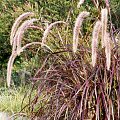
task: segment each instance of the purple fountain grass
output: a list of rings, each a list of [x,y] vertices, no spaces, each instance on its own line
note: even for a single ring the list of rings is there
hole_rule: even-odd
[[[46,48],[52,51],[49,47],[50,46],[48,46],[43,43],[41,44],[41,42],[35,42],[29,43],[25,45],[22,48],[21,45],[21,41],[23,37],[25,31],[29,28],[41,29],[39,28],[41,27],[35,26],[31,26],[34,24],[32,23],[36,21],[39,19],[32,18],[34,19],[26,20],[22,23],[20,27],[19,28],[19,24],[23,21],[22,20],[28,17],[29,16],[35,15],[34,14],[30,12],[26,12],[28,13],[25,13],[19,16],[13,25],[11,32],[10,40],[12,47],[12,53],[9,59],[7,67],[7,83],[8,87],[10,86],[11,76],[13,64],[14,61],[17,56],[20,55],[21,52],[23,52],[23,50],[32,45],[36,45],[37,44],[42,45],[44,44],[45,47],[48,47]]]
[[[91,46],[92,50],[92,65],[91,67],[89,56],[91,54],[91,50],[89,47],[90,40],[87,45],[83,43],[82,47],[80,47],[78,54],[74,54],[77,50],[79,35],[82,24],[85,18],[89,16],[89,12],[84,11],[79,14],[75,22],[75,25],[73,31],[73,52],[71,51],[71,47],[64,45],[61,35],[58,30],[58,34],[63,46],[64,46],[63,51],[59,50],[40,55],[39,57],[42,57],[40,63],[38,63],[38,69],[36,73],[32,79],[31,78],[33,87],[38,88],[34,97],[31,97],[32,91],[30,94],[29,103],[22,109],[29,110],[31,119],[39,119],[43,120],[52,119],[56,120],[59,119],[69,119],[74,120],[79,119],[77,120],[97,119],[95,120],[105,119],[109,120],[111,119],[116,120],[114,119],[119,119],[120,109],[120,97],[119,93],[120,91],[119,78],[120,74],[119,69],[119,64],[120,58],[116,48],[111,51],[111,42],[110,35],[107,31],[107,23],[108,17],[107,8],[101,10],[101,21],[99,20],[95,23],[92,34],[92,42]],[[43,33],[42,42],[32,42],[25,45],[21,47],[21,41],[23,37],[25,31],[29,28],[41,30],[43,31],[43,29],[36,25],[36,27],[33,23],[37,19],[31,19],[25,21],[19,25],[14,29],[12,39],[13,51],[8,62],[7,71],[7,84],[10,88],[12,69],[15,58],[27,48],[32,45],[38,45],[47,47],[51,52],[52,50],[46,44],[46,40],[48,35],[50,31],[54,25],[63,23],[63,25],[67,23],[63,21],[58,21],[50,24]],[[103,51],[97,50],[100,31],[102,34],[102,47],[105,46],[105,56]],[[95,4],[97,8],[100,5],[97,0],[92,0]],[[83,4],[85,0],[80,0],[79,5]],[[97,64],[96,68],[95,66],[97,57],[99,58]],[[59,48],[61,48],[61,43],[58,42]],[[111,52],[113,52],[113,56],[111,56]],[[69,35],[64,37],[69,38]],[[106,68],[105,65],[105,59],[106,61]],[[88,39],[90,37],[88,33]],[[110,61],[112,57],[112,62]],[[50,39],[48,36],[48,40]]]
[[[57,24],[62,24],[60,23],[66,24],[66,22],[62,21],[57,21],[55,22],[50,24],[44,32],[43,34],[42,41],[42,45],[43,43],[42,47],[46,42],[46,39],[49,33],[53,26],[55,26]]]
[[[93,67],[94,67],[96,63],[97,53],[98,41],[99,35],[101,28],[101,21],[97,21],[94,27],[92,35],[92,63]]]
[[[62,119],[66,118],[66,114],[71,120],[77,119],[86,120],[84,119],[89,119],[91,120],[96,118],[96,120],[105,119],[109,120],[111,119],[115,119],[119,118],[119,114],[118,107],[119,109],[119,104],[118,99],[116,102],[114,96],[116,97],[117,94],[112,96],[114,89],[116,90],[113,85],[112,83],[111,88],[110,96],[109,94],[106,87],[108,87],[108,91],[110,90],[108,84],[110,84],[110,79],[113,80],[116,79],[115,74],[116,76],[116,72],[108,72],[102,64],[96,68],[92,68],[85,61],[85,60],[81,63],[82,59],[78,58],[81,60],[76,65],[75,60],[77,59],[71,60],[66,57],[61,53],[61,54],[56,53],[56,55],[54,54],[49,54],[43,61],[43,63],[34,78],[34,82],[35,86],[38,85],[38,92],[39,90],[37,97],[40,96],[41,91],[46,92],[47,92],[44,99],[46,99],[46,97],[50,96],[50,98],[46,104],[46,100],[40,102],[44,103],[45,101],[45,105],[41,106],[40,107],[36,114],[40,117],[38,119],[44,117],[42,118],[48,119],[46,118],[55,119]],[[86,66],[85,70],[89,67],[91,68],[92,69],[87,70],[87,74],[83,73],[88,77],[83,76],[84,78],[80,77],[81,75],[81,70],[80,70],[84,63]],[[32,101],[30,105],[34,104],[34,108],[28,105],[32,109],[36,110],[35,109],[36,104]],[[53,65],[49,64],[49,60],[52,61]],[[39,113],[42,109],[44,113],[39,114]],[[104,55],[101,55],[102,59],[104,60]],[[105,69],[106,73],[107,74],[103,74],[102,71],[104,72]],[[108,82],[104,81],[105,76]],[[34,115],[35,111],[32,111],[32,115]],[[113,66],[113,69],[116,69],[116,66]],[[116,80],[114,80],[115,84],[117,84]],[[39,103],[39,99],[38,97],[37,102],[38,103]],[[82,53],[80,53],[79,56],[82,56]],[[63,62],[58,62],[60,60]],[[35,97],[34,101],[35,99],[36,101],[36,95]],[[72,52],[72,56],[74,55]],[[46,107],[48,108],[46,111]]]
[[[20,23],[26,18],[29,16],[33,16],[35,14],[31,12],[27,12],[25,13],[24,13],[17,18],[14,23],[11,30],[10,41],[11,46],[13,44],[13,40],[18,27],[19,27]]]
[[[101,11],[101,15],[102,29],[102,39],[101,41],[102,45],[102,49],[105,45],[104,46],[105,42],[105,38],[107,30],[107,26],[108,16],[108,12],[107,8],[103,9]]]
[[[79,36],[79,32],[81,28],[83,20],[87,17],[89,16],[89,12],[84,11],[80,13],[77,18],[75,24],[73,32],[73,52],[75,53],[77,51],[78,41]]]

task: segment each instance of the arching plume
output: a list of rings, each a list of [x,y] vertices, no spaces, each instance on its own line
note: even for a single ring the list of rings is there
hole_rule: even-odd
[[[28,20],[27,20],[23,23],[22,24],[18,29],[18,30],[15,36],[14,41],[16,41],[17,45],[17,50],[18,52],[21,47],[21,41],[23,37],[25,31],[32,25],[34,24],[32,23],[38,20],[39,19],[33,19],[35,18]]]
[[[62,24],[60,23],[66,24],[66,22],[62,21],[56,21],[58,22],[51,23],[44,32],[43,35],[42,40],[42,44],[44,44],[46,43],[46,39],[49,33],[53,26],[55,26],[57,24]],[[43,46],[44,45],[42,45],[42,46]]]
[[[13,43],[13,39],[17,30],[17,29],[22,21],[29,16],[33,16],[35,14],[32,12],[28,12],[24,13],[17,18],[14,23],[11,30],[10,41],[11,46]]]
[[[77,50],[78,42],[79,32],[80,30],[84,19],[89,16],[89,12],[84,11],[80,13],[77,18],[75,24],[73,32],[73,52],[76,52]]]

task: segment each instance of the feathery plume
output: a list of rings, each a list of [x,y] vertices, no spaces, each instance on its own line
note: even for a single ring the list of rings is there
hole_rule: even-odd
[[[77,8],[81,8],[79,7],[83,4],[85,0],[80,0],[77,6]]]
[[[42,46],[46,43],[46,39],[49,33],[53,26],[55,26],[57,24],[62,24],[60,23],[66,24],[66,22],[62,21],[56,21],[58,22],[51,23],[44,32],[43,34],[42,41]]]
[[[89,16],[89,12],[84,11],[80,13],[77,18],[75,24],[73,32],[73,52],[76,52],[77,50],[78,43],[79,31],[81,27],[82,23],[85,18]]]
[[[107,32],[105,36],[105,50],[106,58],[107,70],[111,69],[110,68],[111,62],[111,43],[110,45],[111,41],[110,43],[111,38],[110,40],[110,34]]]
[[[105,38],[107,30],[107,26],[108,16],[108,12],[107,8],[103,9],[101,11],[101,15],[102,29],[102,41],[101,39],[102,44],[102,48],[103,48],[105,43],[103,42],[105,42]]]
[[[15,36],[14,41],[16,41],[17,45],[17,51],[19,51],[21,47],[21,41],[23,37],[23,35],[26,29],[27,30],[33,23],[34,22],[38,20],[39,19],[33,19],[35,18],[28,20],[27,20],[23,23],[22,24],[18,29],[18,30]]]
[[[33,16],[35,14],[31,12],[27,12],[25,13],[24,13],[18,17],[15,21],[15,22],[12,27],[11,32],[10,38],[10,42],[11,46],[13,43],[13,39],[17,30],[18,27],[22,20],[23,20],[29,16]]]
[[[13,54],[16,50],[17,42],[18,41],[14,40],[12,44],[12,52]],[[14,39],[18,39],[16,37]]]
[[[16,52],[12,53],[12,54],[9,59],[7,67],[7,83],[8,87],[10,87],[11,77],[12,70],[13,64],[14,61],[17,55],[17,52]]]
[[[97,53],[98,41],[99,35],[101,28],[101,21],[97,21],[94,27],[92,35],[92,63],[93,67],[94,67],[96,63]]]

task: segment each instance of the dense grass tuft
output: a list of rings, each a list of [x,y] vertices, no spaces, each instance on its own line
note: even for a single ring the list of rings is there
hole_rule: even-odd
[[[39,42],[32,42],[27,44],[20,48],[20,50],[16,50],[11,56],[12,60],[10,59],[8,63],[8,85],[10,87],[11,73],[13,62],[16,57],[19,53],[23,52],[24,49],[37,44],[41,45],[44,52],[46,52],[45,56],[42,57],[40,61],[41,65],[36,71],[35,75],[31,79],[33,86],[32,90],[37,89],[36,95],[32,98],[30,93],[29,102],[27,105],[22,107],[22,110],[29,110],[30,115],[31,119],[46,120],[82,120],[90,119],[103,120],[109,120],[111,119],[116,120],[120,118],[120,74],[120,47],[119,43],[115,44],[111,39],[116,37],[107,29],[111,26],[108,25],[108,13],[109,7],[107,2],[106,4],[106,8],[100,11],[98,16],[102,16],[97,25],[98,29],[92,25],[90,25],[88,29],[86,28],[88,23],[92,23],[94,19],[89,19],[89,12],[81,12],[76,20],[74,29],[70,30],[69,23],[69,19],[67,25],[63,26],[58,25],[53,29],[51,30],[52,26],[58,23],[66,23],[62,21],[53,22],[47,28],[43,34],[43,39]],[[79,39],[79,30],[84,26],[83,33],[81,30],[81,36]],[[88,17],[88,22],[83,22],[85,17]],[[98,37],[100,30],[102,34],[100,38]],[[102,40],[102,44],[98,44],[98,40]],[[97,9],[99,4],[95,2]],[[96,17],[94,21],[99,21]],[[18,39],[17,42],[21,42],[22,41]],[[45,39],[49,39],[47,43]],[[45,50],[43,46],[47,46]],[[93,37],[91,41],[92,34]],[[92,41],[92,46],[90,45]],[[92,60],[90,59],[92,55]],[[73,31],[73,34],[70,32]],[[45,43],[45,45],[42,44]]]

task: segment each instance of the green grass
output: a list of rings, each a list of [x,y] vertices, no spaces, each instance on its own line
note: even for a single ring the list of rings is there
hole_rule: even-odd
[[[30,88],[32,87],[25,86],[27,87],[20,86],[22,87],[14,88],[16,87],[12,88],[8,88],[2,87],[0,89],[0,112],[5,112],[6,114],[6,112],[11,115],[12,114],[14,114],[21,111],[21,109],[21,107],[27,105],[29,102],[29,97],[27,96],[25,96],[26,90],[28,95],[29,91],[30,93]],[[23,112],[26,114],[29,112],[27,110],[23,110],[25,111],[22,111]],[[24,102],[23,99],[24,97],[25,97]],[[32,96],[34,93],[33,91]],[[23,103],[22,102],[23,100]]]

